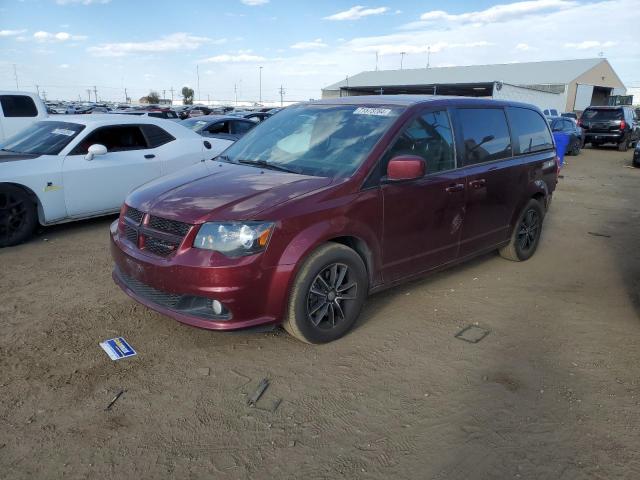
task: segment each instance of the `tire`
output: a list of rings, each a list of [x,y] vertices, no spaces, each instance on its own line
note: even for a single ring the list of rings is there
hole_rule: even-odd
[[[499,250],[500,255],[506,259],[514,261],[524,261],[530,258],[535,252],[538,246],[541,235],[544,216],[544,211],[540,202],[532,198],[523,209],[519,216],[513,231],[509,244]]]
[[[572,147],[570,151],[570,155],[575,156],[579,155],[580,151],[580,140],[578,139],[577,138],[574,142]]]
[[[628,143],[625,139],[624,141],[620,142],[617,146],[618,151],[622,152],[626,152],[628,149]]]
[[[30,197],[27,192],[18,187],[11,185],[0,185],[0,247],[5,247],[19,244],[30,238],[34,231],[37,224],[37,209],[36,205]]]
[[[366,268],[362,259],[355,251],[341,244],[331,242],[319,247],[306,258],[295,278],[289,300],[288,308],[283,326],[287,332],[301,341],[311,344],[327,343],[343,336],[351,329],[360,313],[368,292],[368,278]]]

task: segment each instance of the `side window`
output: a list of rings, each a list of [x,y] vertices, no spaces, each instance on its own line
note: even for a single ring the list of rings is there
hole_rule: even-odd
[[[32,98],[22,95],[0,95],[0,104],[2,107],[4,117],[36,117],[38,114],[37,108]]]
[[[545,120],[540,114],[533,110],[516,107],[508,107],[507,112],[513,135],[515,154],[524,154],[553,149],[553,141]],[[563,119],[562,122],[571,123]],[[556,126],[557,121],[552,124]]]
[[[255,126],[254,124],[247,121],[232,121],[231,124],[231,133],[240,135],[244,134],[250,130]]]
[[[72,155],[79,154],[86,154],[90,146],[94,144],[101,144],[105,146],[108,152],[114,152],[145,149],[148,148],[147,143],[140,128],[137,126],[115,126],[101,127],[90,133],[78,144],[70,154]]]
[[[165,118],[162,112],[149,112],[148,115],[149,117],[158,118]]]
[[[511,157],[512,151],[509,132],[504,111],[500,108],[490,109],[478,108],[476,109],[458,109],[458,116],[463,133],[463,159],[464,165],[472,165]]]
[[[446,111],[435,111],[422,114],[408,125],[396,140],[385,156],[382,165],[382,175],[386,175],[386,166],[391,158],[401,155],[415,155],[424,158],[426,163],[426,172],[429,174],[454,169],[455,165],[453,138],[450,122]]]
[[[149,148],[155,148],[168,143],[176,139],[174,137],[162,128],[158,126],[150,124],[144,124],[140,126],[146,138]]]
[[[213,135],[216,134],[228,134],[230,133],[229,128],[229,123],[230,122],[226,121],[225,122],[221,122],[215,123],[211,125],[206,129],[208,133]]]

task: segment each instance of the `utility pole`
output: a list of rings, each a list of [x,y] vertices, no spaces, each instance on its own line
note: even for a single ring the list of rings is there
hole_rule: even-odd
[[[38,96],[40,96],[39,85],[36,84],[35,86],[37,91]]]
[[[197,95],[199,101],[200,95],[200,89],[199,72],[199,65],[196,65],[197,81]]]
[[[43,88],[42,96],[43,94],[43,99],[46,103],[46,92]]]
[[[209,107],[210,103],[210,96],[211,95],[207,94],[207,104]]]
[[[128,103],[128,98],[127,89],[125,86],[124,90],[125,98],[125,103]]]
[[[16,64],[14,63],[13,65],[15,81],[16,85],[16,90],[19,90],[18,78],[17,73]]]
[[[166,99],[166,91],[167,90],[163,89],[163,100]]]
[[[91,89],[87,89],[86,92],[87,90],[88,97],[88,101],[91,102]]]
[[[283,105],[283,97],[285,93],[285,89],[284,91],[282,84],[279,90],[281,101],[281,108]]]
[[[379,55],[377,51],[376,50],[375,57],[376,58],[375,65],[375,71],[378,71],[378,59]]]
[[[234,91],[235,103],[236,108],[238,103],[237,94],[237,84],[234,84]]]
[[[93,89],[94,91],[95,102],[97,103],[98,101],[97,91],[97,87],[94,85]]]
[[[263,67],[264,66],[259,66],[259,104],[262,104],[262,86],[261,75]]]
[[[400,66],[400,70],[404,69],[403,68],[403,61],[404,57],[406,54],[406,52],[400,52],[401,58]]]
[[[429,69],[430,67],[430,46],[429,44],[427,51],[428,55],[426,68]]]
[[[174,89],[172,86],[170,90],[171,96],[171,104],[173,104],[174,96]]]

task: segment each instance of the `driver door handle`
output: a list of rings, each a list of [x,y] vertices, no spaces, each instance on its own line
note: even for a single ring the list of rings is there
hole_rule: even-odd
[[[144,157],[146,159],[151,159],[155,158],[155,155],[153,154],[145,154]]]
[[[463,183],[460,183],[456,184],[452,184],[445,188],[445,192],[449,193],[453,193],[463,191],[464,189],[464,185]]]

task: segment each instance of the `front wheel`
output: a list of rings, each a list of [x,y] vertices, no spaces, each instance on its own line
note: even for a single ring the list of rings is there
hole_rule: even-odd
[[[12,185],[0,185],[0,247],[16,245],[25,241],[32,235],[37,223],[37,209],[35,204],[26,192],[20,188]]]
[[[504,258],[514,261],[523,261],[529,259],[536,251],[541,235],[544,212],[541,203],[535,199],[531,199],[522,211],[517,221],[510,240],[509,244],[499,250],[500,255]]]
[[[580,151],[580,143],[581,143],[579,139],[576,139],[574,142],[572,147],[570,153],[572,156],[576,156],[579,155]]]
[[[617,147],[619,152],[626,152],[628,149],[628,141],[626,140],[624,140],[620,143],[619,143]]]
[[[363,260],[354,250],[341,244],[331,242],[321,246],[312,253],[304,262],[295,278],[289,301],[288,310],[283,326],[288,333],[302,341],[312,344],[326,343],[340,338],[350,330],[358,317],[368,292],[368,280],[367,273]]]

